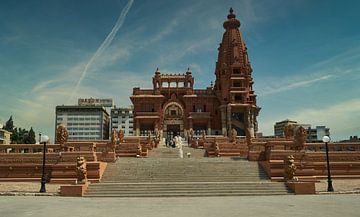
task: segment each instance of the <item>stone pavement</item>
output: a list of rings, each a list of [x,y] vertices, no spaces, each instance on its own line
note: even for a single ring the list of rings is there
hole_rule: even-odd
[[[355,217],[359,216],[360,210],[358,203],[360,200],[360,194],[335,194],[331,195],[311,195],[303,196],[299,195],[271,196],[222,197],[198,197],[166,198],[75,198],[53,197],[14,197],[6,196],[0,197],[0,217],[49,217],[57,217],[72,216],[81,217],[110,217],[115,216],[138,217],[142,216],[153,217],[182,217],[186,216],[203,217],[241,216],[294,217],[302,216],[307,217],[311,216],[320,217],[336,216],[343,217]]]

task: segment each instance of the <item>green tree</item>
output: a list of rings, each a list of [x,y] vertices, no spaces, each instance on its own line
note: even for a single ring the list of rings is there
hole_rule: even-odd
[[[26,131],[23,136],[24,137],[23,142],[26,144],[35,144],[36,142],[35,135],[35,131],[34,133],[32,126],[31,128],[28,132]]]
[[[11,138],[11,144],[17,144],[18,139],[19,141],[19,136],[17,128],[14,128],[14,129],[10,138]]]
[[[13,132],[14,128],[12,116],[11,115],[8,121],[7,120],[4,127],[2,128],[10,132]]]
[[[25,130],[27,129],[18,128],[14,128],[13,133],[11,136],[11,143],[14,144],[30,144],[32,143],[27,143],[25,142],[30,142],[29,138],[28,140],[29,131]]]

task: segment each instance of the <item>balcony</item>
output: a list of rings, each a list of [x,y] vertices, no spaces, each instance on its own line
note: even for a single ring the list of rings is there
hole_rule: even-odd
[[[239,93],[246,93],[247,91],[245,87],[231,87],[230,90],[230,92]]]
[[[189,112],[189,117],[193,119],[208,119],[212,116],[209,115],[212,113],[208,112]]]
[[[136,112],[136,114],[135,118],[139,119],[140,118],[159,118],[159,114],[156,112]]]

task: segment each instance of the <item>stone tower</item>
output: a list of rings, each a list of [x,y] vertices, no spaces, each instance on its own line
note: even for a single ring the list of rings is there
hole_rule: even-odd
[[[247,49],[239,29],[240,27],[240,21],[236,17],[232,8],[231,7],[226,21],[223,24],[225,31],[223,35],[222,41],[218,49],[218,59],[216,63],[215,76],[216,74],[215,89],[216,95],[220,103],[221,121],[222,133],[226,136],[228,129],[235,128],[238,134],[237,135],[253,137],[257,129],[257,122],[256,118],[260,110],[260,109],[256,104],[256,96],[253,89],[252,69],[248,57]]]

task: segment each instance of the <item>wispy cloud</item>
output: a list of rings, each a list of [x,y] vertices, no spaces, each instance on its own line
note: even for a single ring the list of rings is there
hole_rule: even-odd
[[[360,67],[360,45],[351,49],[345,51],[341,53],[320,61],[305,68],[299,70],[298,72],[292,73],[292,75],[285,77],[277,77],[265,78],[257,82],[259,87],[257,93],[261,96],[267,96],[276,94],[281,93],[292,90],[305,87],[310,87],[318,84],[322,82],[328,82],[332,80],[345,78],[354,78],[359,77]]]
[[[319,82],[328,80],[334,77],[334,75],[321,75],[321,76],[313,78],[301,78],[303,79],[296,77],[288,78],[282,81],[277,81],[277,82],[273,84],[269,84],[269,86],[263,87],[263,91],[259,90],[259,95],[264,96],[266,96],[274,94],[291,90],[299,88],[307,87],[314,84]]]
[[[94,62],[104,51],[111,43],[116,35],[116,34],[121,27],[125,19],[127,14],[131,7],[134,1],[135,0],[129,0],[129,1],[126,6],[122,10],[120,15],[112,30],[108,35],[103,42],[90,59],[85,66],[77,83],[69,99],[69,101],[71,101],[78,90],[80,85],[82,81],[85,77],[88,70],[92,65]]]

